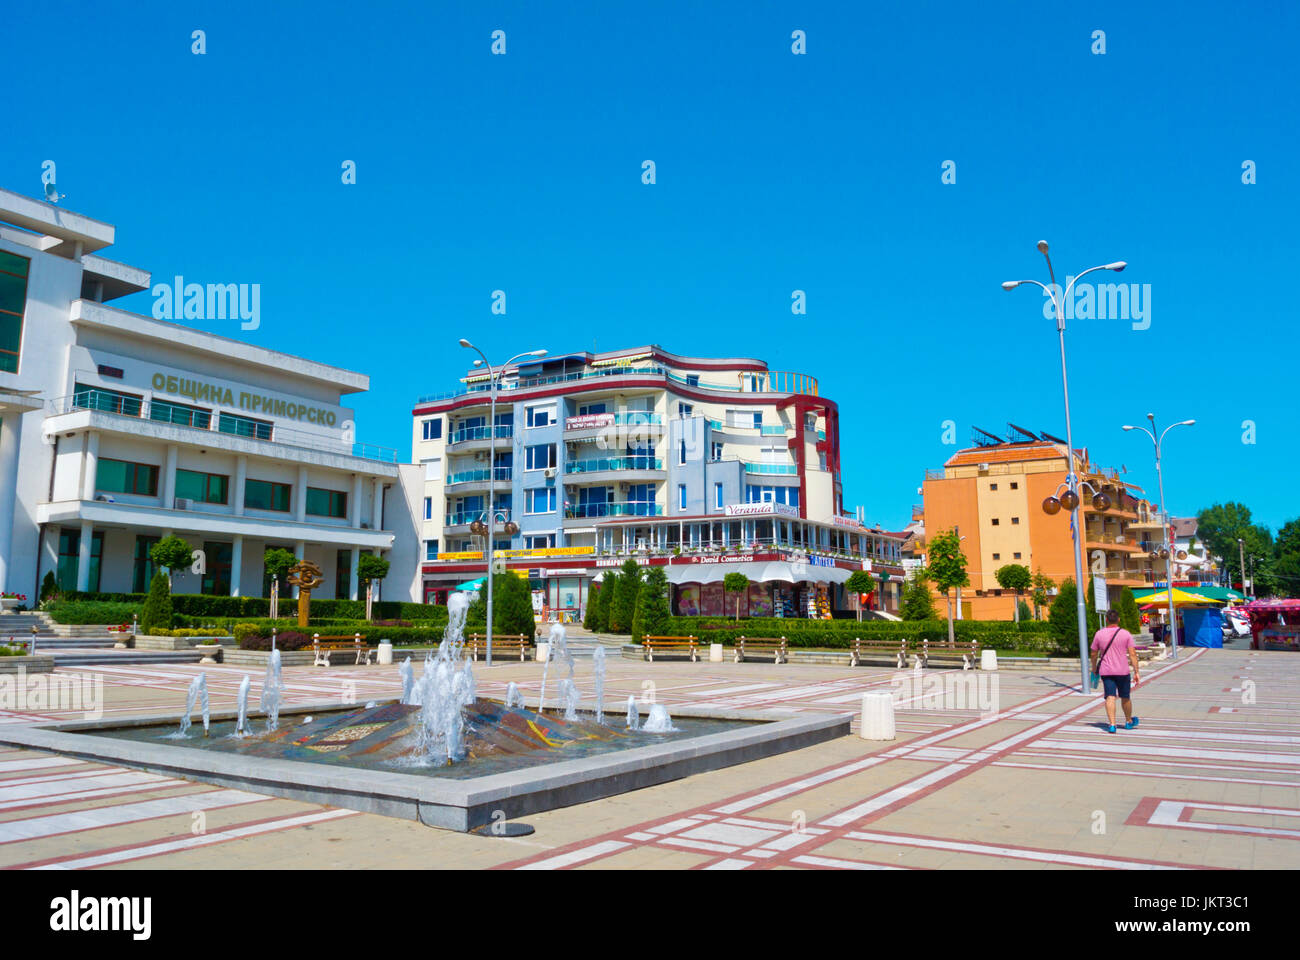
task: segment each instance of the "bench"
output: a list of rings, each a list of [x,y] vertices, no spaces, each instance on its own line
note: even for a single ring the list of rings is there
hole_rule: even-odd
[[[741,663],[750,655],[763,657],[771,656],[775,664],[788,663],[788,645],[785,637],[775,638],[749,638],[742,636],[736,640],[734,648],[734,662]]]
[[[963,642],[955,640],[951,645],[946,639],[933,641],[927,640],[922,640],[922,648],[918,656],[918,661],[923,667],[928,665],[928,660],[931,655],[942,657],[960,657],[962,661],[962,670],[972,669],[979,656],[980,644],[976,641]]]
[[[493,655],[504,654],[512,657],[518,655],[520,662],[525,661],[533,640],[528,635],[494,635],[492,639]],[[467,639],[467,645],[469,649],[469,658],[475,662],[478,658],[478,652],[481,647],[486,658],[486,634],[471,634]]]
[[[893,659],[897,669],[905,669],[907,661],[907,639],[891,640],[863,640],[859,638],[855,638],[851,651],[851,666],[857,666],[861,664],[865,656],[873,655],[880,655],[887,656]]]
[[[668,653],[687,654],[692,662],[698,662],[700,645],[697,636],[644,636],[643,641],[643,659],[653,662],[655,651],[659,650]]]
[[[329,635],[313,634],[314,666],[330,666],[330,655],[336,651],[356,651],[355,665],[369,665],[373,650],[365,643],[366,636],[357,633],[352,635]]]

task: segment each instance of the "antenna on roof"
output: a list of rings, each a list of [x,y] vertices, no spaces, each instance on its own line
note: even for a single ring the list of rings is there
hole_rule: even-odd
[[[1001,445],[1004,441],[999,437],[976,426],[972,426],[972,442],[977,446],[984,447]]]
[[[66,195],[59,194],[55,183],[51,182],[45,184],[45,197],[48,202],[53,203],[57,203],[62,199],[66,198]]]
[[[1052,442],[1062,444],[1066,444],[1066,441],[1060,438],[1045,432],[1041,432],[1040,434],[1043,439]]]
[[[1034,433],[1013,423],[1007,422],[1013,433],[1008,436],[1009,442],[1026,442],[1025,439],[1015,439],[1015,434],[1018,434],[1032,443],[1038,441],[1038,436]]]

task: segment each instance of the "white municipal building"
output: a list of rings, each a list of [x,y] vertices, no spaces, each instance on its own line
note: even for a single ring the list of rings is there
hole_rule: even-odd
[[[151,274],[100,255],[115,239],[115,227],[47,203],[0,190],[0,591],[26,594],[34,606],[41,580],[52,570],[63,590],[144,592],[154,571],[147,552],[160,538],[174,533],[204,552],[205,573],[177,573],[176,592],[252,596],[267,595],[262,555],[277,546],[319,564],[326,580],[313,596],[359,598],[357,567],[360,552],[373,552],[391,560],[390,574],[380,589],[385,600],[415,600],[421,468],[398,464],[398,452],[357,443],[347,396],[368,390],[369,376],[113,307],[111,301],[151,289]]]

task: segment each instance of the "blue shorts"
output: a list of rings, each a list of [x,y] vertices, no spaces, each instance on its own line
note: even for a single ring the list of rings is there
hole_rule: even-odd
[[[1130,699],[1130,691],[1131,677],[1128,673],[1123,675],[1106,675],[1100,676],[1104,686],[1104,695],[1108,698],[1117,696],[1121,699]]]

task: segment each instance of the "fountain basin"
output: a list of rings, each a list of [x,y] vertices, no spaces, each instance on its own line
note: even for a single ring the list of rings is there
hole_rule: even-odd
[[[0,727],[0,742],[110,763],[311,803],[319,803],[407,819],[445,829],[468,831],[551,809],[568,806],[798,749],[849,734],[850,714],[801,716],[680,707],[673,708],[673,721],[721,720],[738,722],[722,732],[675,737],[605,753],[551,761],[504,772],[443,776],[434,771],[411,772],[261,756],[181,745],[141,734],[139,728],[156,727],[161,734],[170,722],[155,716],[94,721]],[[319,703],[282,710],[279,723],[292,727],[306,717],[356,710],[355,704]],[[215,724],[234,723],[234,711],[213,713],[214,735],[207,743],[220,743]],[[114,731],[134,731],[134,738],[113,735]],[[260,716],[251,721],[256,730],[265,725]],[[606,705],[606,716],[614,716],[612,705]]]

